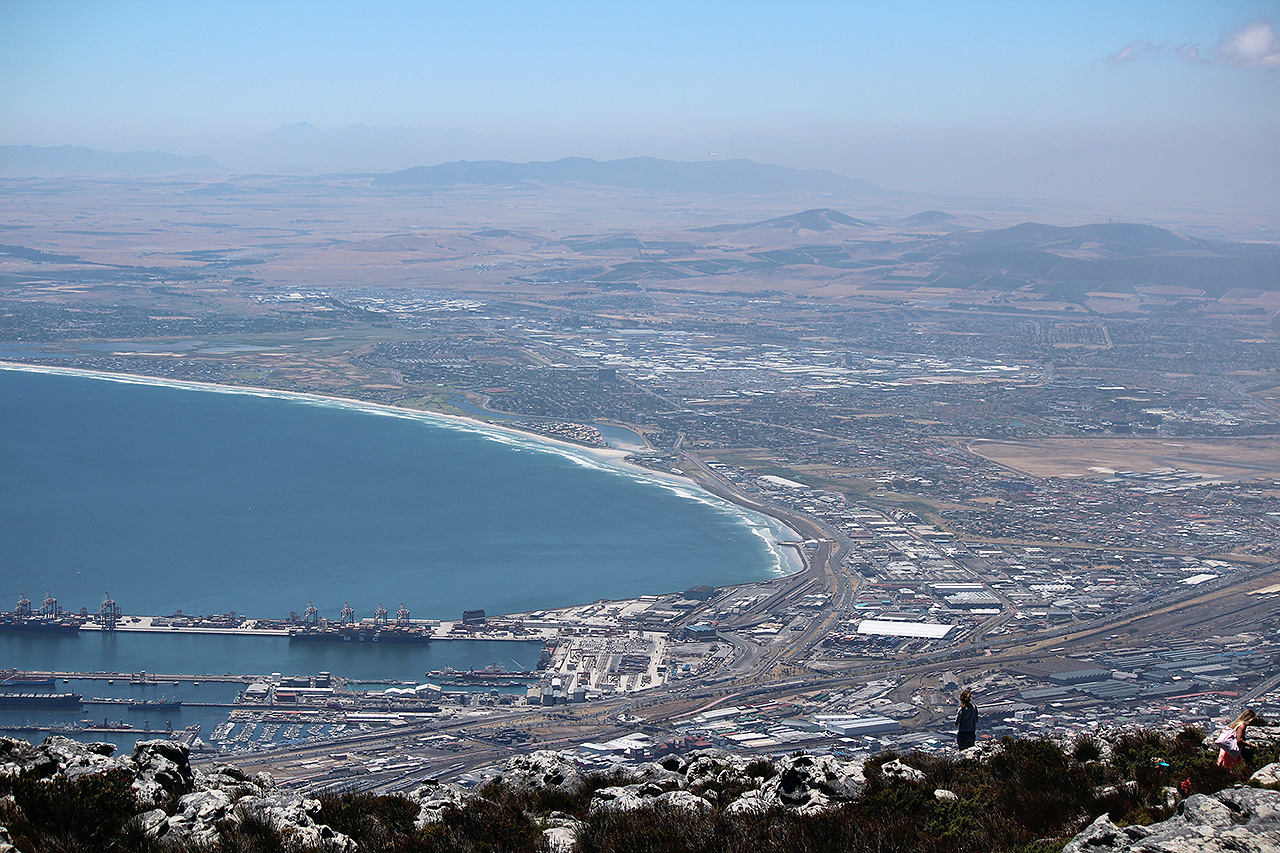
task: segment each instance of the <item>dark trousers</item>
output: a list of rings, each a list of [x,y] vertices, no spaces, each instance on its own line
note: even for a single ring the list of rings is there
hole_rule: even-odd
[[[976,740],[976,731],[972,730],[959,730],[957,736],[957,744],[959,749],[965,749],[974,745]]]

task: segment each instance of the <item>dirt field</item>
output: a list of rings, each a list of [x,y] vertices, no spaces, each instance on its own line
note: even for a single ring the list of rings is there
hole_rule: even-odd
[[[1280,437],[1251,439],[1146,439],[1124,438],[1048,439],[1030,441],[995,441],[980,439],[959,439],[958,444],[971,452],[1002,465],[1034,476],[1049,477],[1107,477],[1116,471],[1147,472],[1167,468],[1176,468],[1231,479],[1280,478]]]

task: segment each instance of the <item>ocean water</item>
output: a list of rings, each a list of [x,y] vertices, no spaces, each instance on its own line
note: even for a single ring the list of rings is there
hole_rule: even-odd
[[[9,610],[21,592],[38,605],[48,589],[66,609],[95,611],[106,592],[129,614],[224,613],[280,618],[313,604],[333,619],[346,601],[364,618],[380,603],[394,613],[403,602],[415,618],[458,618],[464,608],[506,613],[768,578],[789,570],[786,554],[772,543],[789,535],[767,520],[677,481],[659,478],[546,442],[469,422],[332,401],[102,379],[67,372],[0,370],[0,609]]]

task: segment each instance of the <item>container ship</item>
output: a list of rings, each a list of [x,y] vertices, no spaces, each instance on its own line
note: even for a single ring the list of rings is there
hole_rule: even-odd
[[[290,641],[354,642],[429,643],[432,635],[425,629],[412,627],[382,626],[359,624],[325,628],[319,627],[296,627],[289,630]]]
[[[77,618],[67,617],[50,618],[36,616],[26,617],[8,613],[0,615],[0,632],[17,632],[51,634],[73,634],[80,631],[83,621]]]

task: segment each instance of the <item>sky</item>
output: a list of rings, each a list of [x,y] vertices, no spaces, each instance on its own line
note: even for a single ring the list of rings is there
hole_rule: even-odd
[[[827,168],[901,190],[1039,195],[1106,195],[1147,200],[1272,205],[1280,194],[1280,0],[1036,0],[948,2],[685,0],[678,2],[531,0],[455,0],[449,2],[221,0],[0,0],[0,144],[83,145],[121,151],[145,147],[196,153],[201,140],[254,137],[302,121],[322,130],[347,127],[458,129],[452,145],[422,152],[425,160],[466,159],[468,138],[479,155],[519,160],[572,156],[746,157],[790,166]]]

